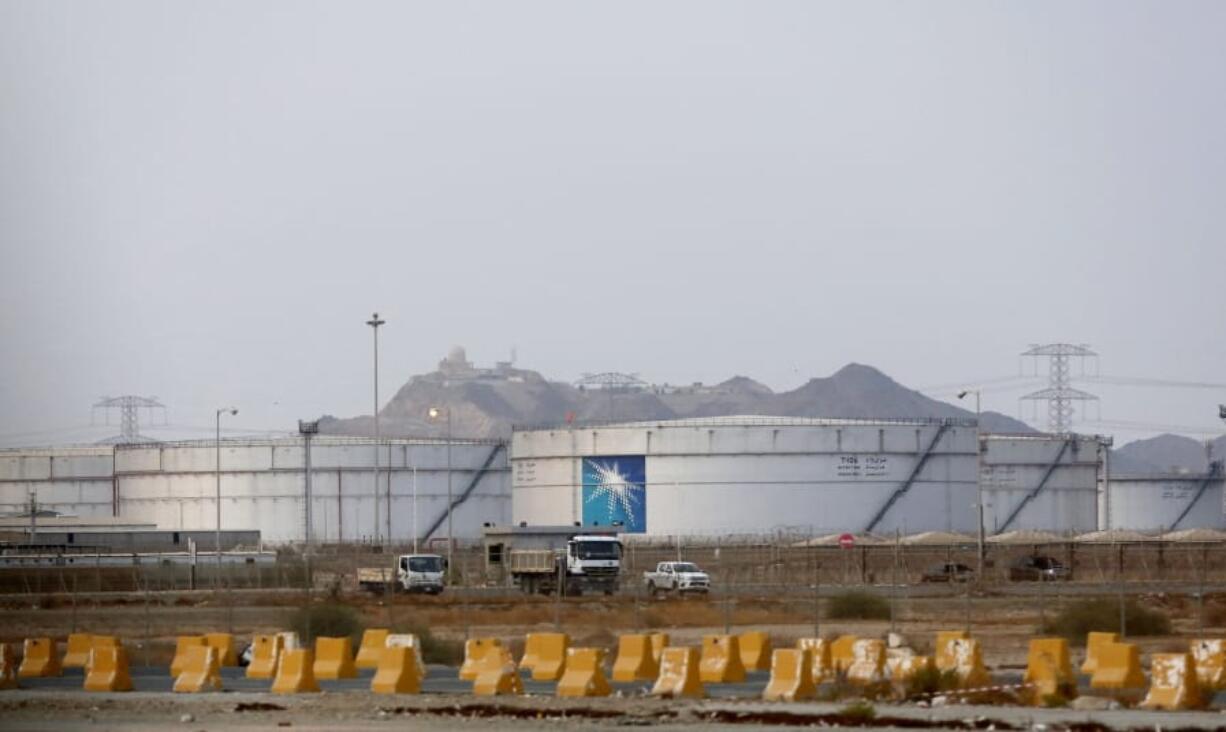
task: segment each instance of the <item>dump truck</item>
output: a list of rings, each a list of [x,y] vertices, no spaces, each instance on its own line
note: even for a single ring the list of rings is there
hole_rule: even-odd
[[[446,559],[439,555],[431,554],[407,554],[398,556],[396,568],[380,567],[358,568],[357,573],[358,585],[363,589],[373,591],[383,591],[390,581],[394,592],[424,593],[437,595],[443,592],[445,585]]]
[[[485,553],[487,577],[496,583],[504,583],[519,587],[526,594],[551,595],[559,591],[568,596],[578,596],[588,593],[614,594],[619,586],[623,546],[619,538],[620,527],[545,526],[520,525],[504,527],[487,526],[484,531]]]

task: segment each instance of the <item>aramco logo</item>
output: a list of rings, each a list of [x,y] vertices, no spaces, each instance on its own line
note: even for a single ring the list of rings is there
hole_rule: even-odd
[[[610,526],[620,522],[625,532],[642,533],[646,528],[645,475],[645,458],[641,456],[583,458],[583,525],[588,526],[596,525]]]

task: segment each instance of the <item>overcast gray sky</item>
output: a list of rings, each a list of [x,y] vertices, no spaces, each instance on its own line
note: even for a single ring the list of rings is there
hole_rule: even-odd
[[[585,371],[633,370],[656,382],[716,381],[742,373],[784,390],[853,361],[869,363],[914,388],[1017,374],[1017,353],[1034,341],[1086,342],[1100,351],[1102,374],[1226,383],[1226,2],[437,2],[2,2],[0,6],[0,313],[0,433],[66,438],[102,394],[157,394],[177,424],[210,425],[214,407],[235,402],[244,427],[284,430],[298,417],[370,413],[370,311],[386,315],[382,357],[385,394],[460,343],[481,364],[504,358],[517,345],[521,365],[567,380]],[[1101,386],[1103,419],[1213,429],[1226,391]],[[1016,414],[1016,391],[989,391],[984,407]],[[1127,439],[1153,430],[1114,430]]]

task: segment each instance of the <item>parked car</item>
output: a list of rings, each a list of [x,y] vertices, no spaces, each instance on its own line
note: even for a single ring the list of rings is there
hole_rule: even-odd
[[[667,561],[658,563],[655,572],[644,572],[644,581],[649,595],[654,596],[659,592],[667,592],[674,591],[679,594],[694,593],[704,594],[710,591],[710,580],[709,575],[692,562],[683,562]]]
[[[921,580],[925,582],[968,582],[974,578],[974,570],[965,564],[950,562],[945,562],[931,567],[923,574]]]
[[[1053,557],[1035,555],[1020,558],[1011,565],[1009,571],[1009,580],[1014,581],[1047,581],[1064,580],[1070,578],[1070,572],[1067,566]]]

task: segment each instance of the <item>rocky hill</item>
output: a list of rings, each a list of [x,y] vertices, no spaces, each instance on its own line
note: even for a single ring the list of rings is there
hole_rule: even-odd
[[[431,406],[451,410],[453,435],[468,437],[507,437],[513,427],[574,422],[654,420],[731,415],[767,415],[809,417],[888,418],[943,417],[974,417],[972,412],[930,398],[905,387],[871,366],[851,363],[830,376],[812,379],[795,390],[777,393],[748,377],[737,376],[718,384],[587,390],[562,382],[551,381],[536,372],[501,363],[490,369],[478,368],[467,362],[463,349],[455,348],[433,373],[412,376],[380,411],[381,434],[400,436],[440,436],[446,431],[445,418],[432,420],[427,416]],[[321,419],[321,431],[334,434],[372,435],[373,419],[369,416],[344,419],[328,416]],[[996,432],[1034,432],[1027,424],[1001,414],[986,412],[981,417],[986,429]]]
[[[1172,434],[1165,434],[1129,443],[1113,451],[1111,473],[1116,474],[1145,474],[1175,472],[1205,473],[1208,468],[1208,458],[1204,442]],[[1210,442],[1210,449],[1214,460],[1226,459],[1226,435]]]

